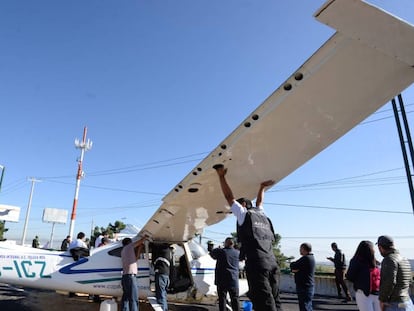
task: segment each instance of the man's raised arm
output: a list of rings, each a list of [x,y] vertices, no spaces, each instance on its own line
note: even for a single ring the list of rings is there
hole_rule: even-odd
[[[275,181],[273,180],[269,180],[262,182],[260,185],[256,201],[256,207],[262,206],[264,197],[264,194],[265,188],[273,186],[275,183]]]
[[[227,171],[222,164],[216,164],[218,165],[214,165],[213,167],[216,171],[219,177],[221,188],[225,198],[230,206],[232,205],[234,200],[234,196],[231,189],[226,180],[225,176],[227,172]]]

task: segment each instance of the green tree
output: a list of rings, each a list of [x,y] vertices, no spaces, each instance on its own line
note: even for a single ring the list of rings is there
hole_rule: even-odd
[[[275,236],[275,240],[273,244],[273,251],[277,261],[281,269],[284,269],[288,267],[288,262],[295,258],[293,257],[288,257],[283,254],[280,248],[280,242],[282,238],[281,235],[280,235],[276,233]]]
[[[4,221],[0,221],[0,241],[2,241],[7,240],[4,237],[4,233],[8,231],[8,228],[5,228],[5,224],[6,222]]]
[[[95,226],[91,236],[90,243],[91,245],[95,245],[95,242],[98,237],[105,231],[107,232],[110,238],[113,238],[116,233],[118,233],[126,227],[126,225],[121,221],[115,221],[115,222],[112,226],[112,223],[109,223],[106,228],[104,227]]]
[[[95,226],[92,234],[90,240],[90,245],[94,246],[95,244],[96,239],[100,236],[103,231],[105,231],[105,228],[103,227]]]
[[[113,225],[110,223],[107,228],[107,230],[111,237],[111,233],[114,234],[118,233],[126,227],[126,225],[121,221],[115,221],[114,225]]]

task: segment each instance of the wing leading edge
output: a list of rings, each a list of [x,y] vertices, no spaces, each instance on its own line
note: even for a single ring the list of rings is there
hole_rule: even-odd
[[[342,136],[414,82],[414,55],[411,50],[414,45],[414,27],[407,23],[379,9],[359,0],[329,0],[314,14],[317,19],[335,28],[337,32],[250,115],[214,150],[200,163],[163,199],[163,203],[143,228],[141,234],[146,233],[156,240],[187,241],[208,226],[220,222],[228,215],[229,209],[222,194],[216,173],[212,168],[213,164],[222,163],[229,168],[228,178],[235,196],[255,197],[259,182],[268,179],[281,180]]]

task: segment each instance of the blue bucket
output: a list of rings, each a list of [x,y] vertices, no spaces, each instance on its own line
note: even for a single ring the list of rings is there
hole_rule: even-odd
[[[252,311],[252,302],[248,301],[244,301],[243,304],[243,311]]]

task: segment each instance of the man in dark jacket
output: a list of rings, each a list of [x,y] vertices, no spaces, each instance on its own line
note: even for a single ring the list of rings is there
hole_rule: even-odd
[[[341,290],[341,286],[346,296],[346,301],[350,301],[353,299],[352,298],[349,291],[344,279],[345,272],[346,268],[346,265],[345,256],[339,248],[338,249],[337,243],[333,242],[331,245],[332,249],[335,253],[334,257],[328,257],[327,259],[333,262],[334,264],[335,281],[337,289],[338,294],[338,298],[342,298],[342,294]]]
[[[243,198],[236,200],[226,180],[225,176],[227,172],[223,165],[219,164],[213,167],[216,171],[219,177],[220,185],[224,196],[237,220],[238,230],[238,238],[242,245],[241,252],[246,260],[246,264],[245,268],[249,287],[249,298],[253,301],[253,310],[282,311],[279,286],[280,278],[280,270],[273,252],[273,244],[275,236],[272,224],[269,218],[265,215],[263,205],[264,192],[266,188],[273,186],[275,182],[272,180],[263,181],[260,185],[256,201],[256,207],[252,207],[251,201],[247,199]]]
[[[219,311],[226,311],[226,301],[227,293],[229,293],[232,309],[234,311],[239,311],[240,307],[239,302],[239,251],[234,248],[234,242],[232,238],[228,237],[224,243],[224,248],[216,248],[211,251],[210,254],[212,258],[217,260],[215,272],[215,285],[216,283],[219,302]]]
[[[311,253],[312,249],[311,244],[307,243],[303,243],[300,247],[300,253],[302,257],[296,261],[290,264],[291,271],[295,273],[296,290],[298,298],[300,311],[313,311],[312,301],[314,293],[314,282],[315,264],[315,260],[313,254]]]
[[[69,235],[62,241],[61,246],[61,250],[63,251],[67,251],[69,248],[69,246],[71,242],[71,237]]]
[[[169,244],[165,243],[158,244],[154,243],[152,251],[152,258],[154,267],[155,277],[155,281],[156,297],[157,301],[162,307],[162,311],[168,311],[167,295],[167,291],[170,284],[169,273],[170,275],[171,255],[171,249]]]
[[[395,249],[393,239],[388,236],[384,235],[379,237],[377,243],[379,251],[384,258],[381,264],[381,275],[379,295],[380,304],[383,311],[391,311],[398,310],[413,311],[414,307],[409,295],[409,287],[412,277],[410,264],[408,260],[402,257],[397,249]]]

